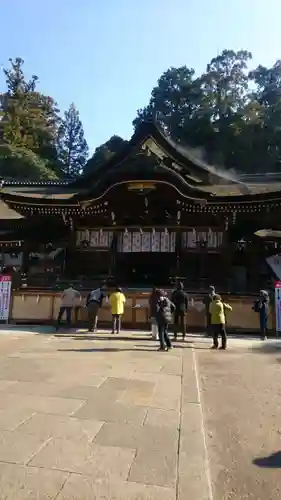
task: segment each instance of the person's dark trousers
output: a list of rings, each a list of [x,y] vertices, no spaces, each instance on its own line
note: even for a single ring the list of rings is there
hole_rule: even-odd
[[[74,323],[76,327],[78,324],[78,320],[79,316],[80,306],[75,306],[74,309]]]
[[[260,314],[260,326],[261,338],[264,339],[266,338],[267,334],[267,330],[268,316],[265,314]]]
[[[218,340],[219,338],[220,335],[222,339],[222,344],[221,348],[223,349],[226,349],[227,345],[227,338],[225,324],[214,324],[213,326],[212,324],[213,336],[213,347],[218,348],[219,344]]]
[[[211,315],[210,313],[206,313],[206,330],[207,336],[212,336],[213,332],[211,321]]]
[[[88,319],[89,331],[92,332],[97,329],[98,316],[99,306],[98,302],[92,301],[94,302],[90,302],[87,307],[88,313]]]
[[[116,314],[112,315],[112,333],[113,333],[117,332],[115,333],[119,334],[121,326],[121,315],[119,314]]]
[[[66,313],[66,323],[68,328],[70,328],[71,322],[71,317],[72,307],[60,307],[58,316],[57,321],[57,327],[59,328],[61,324],[61,322],[64,312]]]
[[[184,339],[185,337],[186,332],[185,317],[185,313],[182,311],[178,311],[176,310],[174,314],[174,337],[176,341],[178,333],[182,333]]]
[[[160,348],[164,350],[166,348],[164,347],[170,348],[171,346],[171,342],[168,333],[168,323],[164,322],[165,321],[161,321],[159,322],[158,323],[158,329],[160,345]]]

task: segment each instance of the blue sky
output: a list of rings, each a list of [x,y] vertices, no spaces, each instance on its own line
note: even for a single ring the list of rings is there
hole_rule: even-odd
[[[199,73],[203,71],[211,58],[224,48],[247,49],[253,52],[252,67],[258,64],[271,65],[281,56],[281,39],[280,34],[281,0],[211,0],[99,0],[47,0],[1,0],[0,62],[5,68],[9,57],[20,56],[25,60],[26,74],[37,74],[40,79],[40,90],[56,99],[62,112],[73,101],[78,107],[91,151],[115,133],[127,138],[131,137],[133,120],[137,109],[146,105],[152,88],[163,71],[170,66],[189,65]],[[0,90],[4,90],[4,79],[0,75]]]

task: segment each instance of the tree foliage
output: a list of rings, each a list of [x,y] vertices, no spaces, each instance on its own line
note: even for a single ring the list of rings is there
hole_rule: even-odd
[[[88,146],[85,137],[82,123],[79,117],[79,113],[73,102],[64,114],[64,118],[61,122],[58,130],[57,143],[58,156],[63,165],[63,171],[66,176],[71,177],[80,175],[86,163],[88,156]]]
[[[3,140],[9,143],[21,146],[26,147],[41,154],[45,147],[53,147],[56,135],[57,126],[59,119],[57,105],[53,99],[38,92],[36,88],[38,77],[33,75],[31,79],[26,81],[23,70],[24,61],[18,57],[15,61],[10,60],[11,68],[3,70],[6,78],[7,91],[1,95],[2,121]]]
[[[246,172],[259,172],[278,171],[281,159],[281,61],[277,61],[271,69],[260,65],[255,70],[249,71],[248,65],[253,55],[247,51],[223,50],[221,54],[212,59],[201,76],[196,76],[194,70],[185,66],[177,68],[170,68],[162,74],[152,91],[149,103],[145,108],[139,110],[133,124],[136,128],[141,121],[149,119],[156,119],[171,135],[177,141],[203,150],[206,158],[211,163]]]
[[[252,56],[247,50],[223,50],[206,65],[206,70],[200,75],[196,75],[194,69],[185,66],[168,68],[160,77],[152,92],[147,106],[139,110],[133,124],[135,128],[144,120],[155,119],[177,142],[199,149],[209,163],[250,173],[279,171],[281,160],[281,59],[269,68],[261,65],[249,71],[249,66]],[[61,119],[58,107],[54,99],[41,93],[38,89],[38,77],[34,75],[27,79],[24,73],[24,63],[21,58],[10,59],[10,65],[4,72],[6,79],[6,88],[0,96],[0,175],[38,179],[70,177],[86,173],[104,164],[124,147],[126,142],[116,134],[96,149],[92,157],[87,162],[88,149],[78,111],[73,103]]]
[[[0,143],[1,147],[0,166],[0,175],[5,176],[12,164],[11,176],[23,178],[50,179],[61,177],[70,170],[70,166],[74,167],[74,158],[73,145],[77,138],[73,139],[72,149],[67,158],[67,163],[58,144],[62,145],[62,131],[68,132],[65,119],[61,119],[56,101],[51,97],[39,92],[37,88],[38,82],[38,77],[34,75],[28,80],[24,73],[24,62],[21,58],[9,59],[10,67],[4,70],[6,81],[6,90],[0,94]],[[82,160],[82,151],[80,156],[81,162],[80,170],[76,169],[76,173],[80,172],[86,160]],[[83,129],[80,121],[80,129],[78,133],[82,142]]]
[[[37,181],[42,180],[54,180],[58,179],[58,176],[50,165],[48,161],[41,158],[35,153],[29,149],[19,146],[14,146],[3,144],[0,147],[0,176],[6,178],[14,179],[31,180]]]
[[[84,171],[86,173],[88,173],[94,169],[104,164],[117,153],[119,153],[124,147],[127,142],[124,139],[117,135],[113,135],[107,142],[96,148],[92,158],[90,158],[85,166]]]

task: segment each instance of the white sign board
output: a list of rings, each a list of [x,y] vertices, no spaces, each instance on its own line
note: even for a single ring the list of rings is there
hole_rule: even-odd
[[[281,281],[276,281],[275,284],[275,314],[276,328],[276,332],[281,332]]]
[[[0,321],[8,321],[9,317],[10,304],[11,294],[12,280],[11,276],[6,276],[2,275],[4,276],[0,276]]]
[[[274,255],[266,259],[267,263],[275,274],[279,281],[281,278],[281,256],[279,255]]]

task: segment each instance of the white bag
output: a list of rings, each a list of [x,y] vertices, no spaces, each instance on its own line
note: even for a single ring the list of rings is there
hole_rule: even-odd
[[[155,318],[151,318],[151,327],[152,337],[155,341],[156,340],[158,339],[158,328]]]

